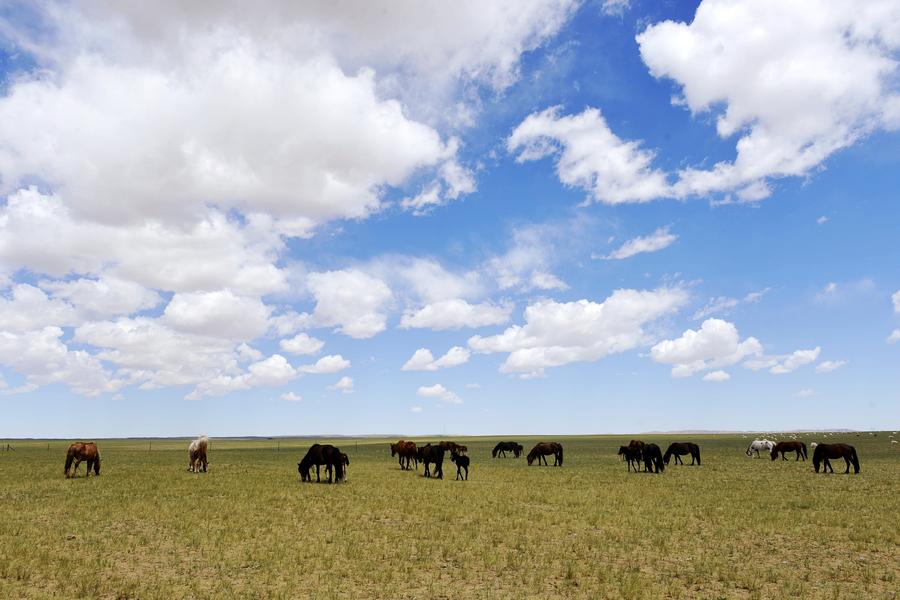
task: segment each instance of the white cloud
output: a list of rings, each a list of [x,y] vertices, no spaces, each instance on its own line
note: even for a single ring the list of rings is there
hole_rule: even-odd
[[[454,393],[448,390],[441,384],[435,384],[431,386],[422,386],[418,388],[417,393],[420,397],[431,398],[436,398],[444,402],[454,404],[461,404],[462,400]]]
[[[419,405],[413,405],[410,407],[410,411],[414,413],[419,413],[423,412],[423,407]]]
[[[900,289],[891,296],[893,305],[894,312],[900,314]]]
[[[734,324],[720,319],[711,318],[703,322],[699,330],[686,330],[679,338],[661,341],[651,348],[651,357],[655,362],[673,365],[671,373],[673,377],[686,377],[698,372],[733,365],[749,356],[761,355],[763,346],[755,337],[749,337],[742,341]]]
[[[332,390],[339,391],[345,394],[350,394],[354,392],[354,380],[348,376],[344,376],[338,380],[335,384],[328,388]]]
[[[610,16],[620,16],[627,10],[630,8],[630,0],[603,0],[602,8],[601,9],[604,14]]]
[[[802,389],[795,393],[796,398],[797,397],[810,397],[815,395],[816,394],[815,390],[808,388],[804,388],[806,389]]]
[[[555,263],[578,235],[577,224],[536,224],[514,228],[511,241],[505,253],[492,257],[486,262],[485,269],[494,275],[500,289],[518,288],[523,291],[537,290],[564,290],[568,288],[566,283],[550,272]]]
[[[816,219],[816,223],[819,225],[823,225],[829,221],[831,219],[827,216],[822,215],[824,216],[821,216]]]
[[[535,376],[542,373],[544,368],[559,366],[575,362],[592,362],[611,354],[626,351],[650,342],[651,336],[643,329],[648,324],[681,308],[687,301],[687,294],[682,288],[661,288],[653,291],[642,291],[626,289],[615,290],[604,302],[598,303],[584,299],[575,302],[561,303],[551,300],[542,300],[528,306],[524,312],[525,324],[511,326],[501,334],[487,337],[475,336],[469,339],[469,348],[478,353],[509,353],[500,370],[505,373],[515,373]]]
[[[726,314],[730,313],[732,309],[743,303],[748,304],[757,303],[771,288],[764,288],[766,289],[748,293],[741,299],[730,297],[722,296],[711,298],[705,306],[694,313],[692,320],[701,320],[715,314]]]
[[[72,306],[64,301],[50,298],[39,288],[26,284],[17,284],[12,287],[9,299],[0,294],[0,331],[22,332],[40,329],[46,326],[68,326],[77,325],[81,320]]]
[[[556,170],[560,181],[568,186],[581,188],[589,193],[588,200],[613,204],[647,201],[670,194],[665,173],[650,167],[655,153],[640,148],[640,142],[620,140],[609,128],[599,109],[588,108],[578,115],[560,116],[560,107],[553,107],[530,115],[518,125],[507,140],[507,150],[512,153],[518,152],[517,162],[538,160],[551,155],[558,155]]]
[[[831,294],[836,292],[837,290],[837,284],[834,282],[829,282],[823,289],[821,293],[824,295],[825,294]]]
[[[473,304],[461,299],[452,299],[433,303],[416,310],[410,309],[404,312],[400,324],[400,328],[427,328],[435,330],[451,330],[465,327],[474,328],[505,323],[508,319],[513,307],[510,303],[496,304],[489,302],[478,304]]]
[[[358,270],[349,269],[345,270],[314,273],[309,273],[307,286],[317,301],[313,317],[317,324],[337,327],[338,331],[353,338],[362,339],[372,337],[385,329],[387,317],[386,310],[392,298],[392,292],[384,282]]]
[[[818,359],[821,350],[820,346],[809,350],[798,350],[794,352],[782,361],[770,368],[770,372],[774,374],[785,374],[793,372],[800,367],[813,362]]]
[[[198,399],[208,395],[219,396],[241,390],[245,390],[257,387],[277,387],[285,385],[300,375],[299,371],[293,368],[283,356],[276,354],[250,365],[246,372],[235,375],[219,375],[215,377],[205,379],[199,383],[193,391],[186,396],[188,400]]]
[[[340,355],[328,355],[321,358],[314,364],[301,366],[298,370],[304,373],[317,374],[329,374],[341,371],[351,366],[351,361],[345,359]]]
[[[85,318],[98,320],[123,315],[127,315],[156,307],[162,300],[159,294],[135,282],[108,276],[102,276],[97,279],[82,278],[68,281],[42,281],[39,286],[57,298],[66,300]]]
[[[624,259],[640,253],[650,253],[659,251],[669,246],[678,239],[677,235],[669,233],[669,226],[656,229],[650,236],[640,236],[627,241],[618,249],[605,256],[600,257],[606,259]]]
[[[832,361],[824,361],[818,364],[815,368],[815,373],[826,373],[834,371],[842,367],[847,364],[847,360],[842,360]]]
[[[887,339],[887,342],[892,344],[897,342],[900,341],[900,329],[894,329]]]
[[[290,339],[284,339],[279,342],[279,346],[283,351],[300,355],[314,355],[321,351],[325,344],[324,342],[316,338],[310,336],[304,333],[301,333]]]
[[[714,382],[722,382],[727,381],[731,378],[730,374],[722,370],[715,370],[717,371],[712,371],[704,375],[702,379],[703,381]]]
[[[174,295],[164,311],[162,322],[174,329],[194,334],[238,340],[247,340],[255,338],[265,333],[269,327],[268,320],[270,310],[257,298],[237,296],[228,289],[211,292],[179,293]]]
[[[291,402],[299,402],[303,400],[302,396],[299,395],[293,392],[287,392],[280,395],[280,399]]]
[[[739,201],[753,201],[769,196],[769,178],[806,175],[836,151],[881,128],[896,129],[900,124],[900,98],[896,91],[897,62],[894,55],[900,46],[900,37],[894,24],[900,20],[900,10],[892,0],[852,3],[829,2],[825,0],[782,2],[778,0],[703,0],[690,24],[666,21],[652,25],[637,37],[641,55],[654,77],[673,79],[682,93],[678,100],[695,114],[709,111],[716,115],[716,129],[722,139],[738,135],[735,162],[720,162],[708,170],[692,168],[681,171],[675,189],[679,196],[737,191]]]
[[[455,346],[450,349],[440,358],[435,360],[430,350],[423,348],[418,349],[408,361],[403,366],[401,370],[406,371],[435,371],[441,368],[449,368],[465,364],[470,359],[470,351],[464,347]]]

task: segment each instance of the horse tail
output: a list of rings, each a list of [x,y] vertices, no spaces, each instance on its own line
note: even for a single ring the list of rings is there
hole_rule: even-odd
[[[751,442],[746,451],[746,455],[749,457],[750,456],[752,456],[752,450],[753,442]]]
[[[562,466],[563,462],[563,448],[560,444],[558,451],[558,462],[559,466]]]
[[[800,444],[801,444],[802,452],[804,460],[808,459],[807,448],[806,443],[801,441]]]
[[[857,453],[854,446],[850,446],[850,459],[854,467],[854,472],[858,474],[860,471],[860,467],[858,458]]]
[[[694,448],[696,455],[697,465],[700,466],[701,464],[700,452],[699,448],[700,447],[695,445]]]

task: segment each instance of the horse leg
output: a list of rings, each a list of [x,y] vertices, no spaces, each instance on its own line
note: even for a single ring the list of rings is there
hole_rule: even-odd
[[[78,466],[79,466],[81,462],[81,458],[76,458],[76,459],[73,471],[72,477],[76,477],[77,475]]]
[[[465,479],[467,482],[468,476],[468,466],[465,466]],[[849,470],[849,467],[848,468]]]
[[[846,463],[846,467],[845,474],[849,474],[850,470],[850,466],[851,464],[850,459],[846,456],[844,456],[844,459]]]

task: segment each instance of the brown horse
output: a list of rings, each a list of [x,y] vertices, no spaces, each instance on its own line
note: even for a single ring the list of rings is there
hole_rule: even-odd
[[[318,483],[320,480],[320,466],[325,465],[329,483],[333,481],[336,483],[344,479],[344,463],[342,459],[342,452],[338,448],[328,444],[323,445],[317,444],[313,444],[304,457],[298,464],[298,471],[303,482],[311,481],[311,477],[310,470],[312,466],[316,466],[317,478]]]
[[[798,441],[784,441],[776,443],[770,453],[771,460],[775,461],[779,453],[781,454],[782,460],[787,460],[785,454],[786,452],[795,451],[796,455],[795,461],[802,459],[807,460],[807,451],[805,443]]]
[[[512,452],[515,458],[519,458],[524,449],[523,446],[515,442],[509,441],[504,442],[499,442],[492,451],[492,457],[497,458],[500,454],[505,458],[506,456],[506,452]]]
[[[92,468],[97,476],[100,474],[101,461],[99,450],[94,442],[77,442],[70,445],[68,449],[64,470],[65,478],[76,477],[79,464],[83,461],[87,461],[87,472],[86,476],[89,477]],[[75,463],[71,475],[69,472],[73,462]]]
[[[391,450],[391,456],[398,456],[398,461],[402,470],[410,470],[410,461],[414,461],[417,469],[418,464],[417,453],[417,447],[415,442],[401,440],[396,443],[390,444]]]
[[[536,457],[538,460],[538,465],[547,465],[546,456],[551,454],[555,456],[554,466],[562,466],[563,462],[563,450],[562,445],[556,442],[542,442],[535,445],[533,449],[529,453],[527,457],[527,464],[531,466]]]
[[[665,466],[659,446],[653,443],[647,443],[642,450],[642,455],[644,463],[644,472],[648,473],[652,472],[659,473],[664,471]]]
[[[439,479],[443,479],[442,464],[444,459],[445,451],[443,443],[435,445],[429,443],[424,446],[419,447],[417,453],[418,460],[424,464],[424,477],[431,477],[430,465],[434,463],[434,476]]]
[[[854,468],[854,473],[859,474],[860,468],[858,457],[855,448],[850,445],[840,443],[838,444],[818,444],[814,450],[812,462],[816,473],[818,473],[821,462],[824,461],[823,474],[828,472],[835,473],[828,459],[834,459],[843,458],[846,463],[846,467],[845,474],[849,473],[851,463]]]
[[[623,459],[627,461],[628,465],[628,471],[630,472],[633,467],[636,473],[640,471],[641,452],[629,446],[620,446],[618,453],[618,455],[623,456]]]
[[[675,464],[684,464],[680,457],[683,455],[690,455],[692,459],[691,465],[695,464],[699,466],[701,464],[699,447],[696,443],[685,442],[683,443],[674,443],[670,444],[663,457],[664,462],[668,465],[671,457],[675,455]]]

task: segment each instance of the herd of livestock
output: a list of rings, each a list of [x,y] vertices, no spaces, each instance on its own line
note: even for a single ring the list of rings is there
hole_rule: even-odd
[[[443,464],[446,453],[450,452],[450,459],[457,467],[456,480],[468,480],[470,462],[467,446],[448,441],[418,445],[412,441],[401,440],[390,445],[391,457],[397,457],[401,470],[418,469],[419,462],[423,464],[425,477],[443,478]],[[632,440],[627,446],[620,446],[618,453],[628,465],[628,471],[640,472],[642,463],[646,473],[662,473],[673,456],[676,464],[684,464],[681,456],[691,456],[691,465],[701,466],[700,447],[688,441],[671,443],[664,454],[656,443],[646,443],[640,440]],[[331,444],[313,444],[298,464],[298,471],[303,482],[310,482],[312,466],[316,468],[316,482],[320,481],[320,467],[325,467],[327,481],[336,483],[346,479],[346,470],[350,463],[348,455]],[[829,459],[844,458],[847,474],[853,466],[854,473],[861,472],[856,449],[848,444],[812,443],[813,456],[812,461],[816,474],[823,465],[823,472],[834,472]],[[75,442],[68,448],[64,472],[66,477],[75,476],[80,462],[86,462],[87,476],[93,470],[96,476],[100,474],[100,454],[95,442]],[[767,452],[773,462],[780,456],[787,461],[786,453],[796,453],[795,461],[808,459],[806,443],[797,440],[777,442],[766,439],[757,439],[750,443],[746,451],[747,456],[760,456],[760,451]],[[526,456],[527,464],[548,465],[547,456],[554,456],[554,466],[563,466],[563,446],[557,442],[539,442]],[[189,443],[189,472],[206,472],[208,467],[207,456],[209,441],[204,435]],[[492,458],[506,457],[509,452],[518,459],[524,451],[524,446],[513,441],[498,442],[492,451]]]

